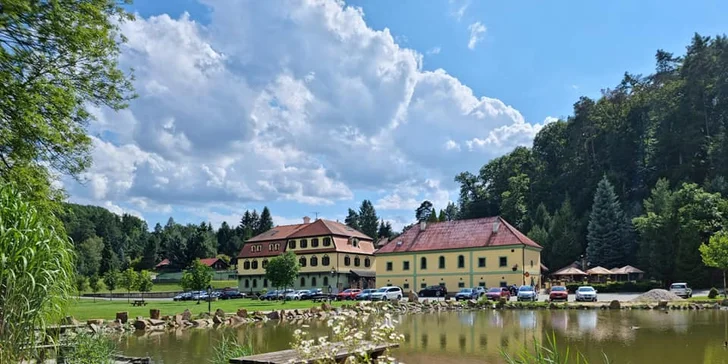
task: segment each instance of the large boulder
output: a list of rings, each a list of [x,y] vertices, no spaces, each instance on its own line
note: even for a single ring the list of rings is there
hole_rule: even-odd
[[[407,295],[408,301],[414,303],[419,301],[419,299],[418,295],[411,291],[409,291]]]
[[[667,309],[667,307],[668,301],[662,300],[660,301],[659,301],[656,308],[658,309],[662,309],[663,310]]]
[[[128,312],[117,312],[116,315],[116,319],[119,320],[122,324],[126,324],[128,321]]]
[[[219,308],[215,311],[214,316],[225,317],[225,312],[221,309]]]
[[[183,320],[188,321],[190,321],[192,317],[192,315],[188,308],[182,314],[182,316]]]
[[[720,304],[720,305],[725,307],[728,306],[728,299],[723,299]]]
[[[152,319],[159,320],[161,316],[160,310],[158,309],[150,309],[150,318]]]
[[[156,319],[149,319],[148,322],[151,326],[161,326],[165,325],[166,322],[162,320]]]
[[[141,319],[141,320],[138,319],[134,321],[133,326],[134,326],[136,330],[141,330],[139,331],[146,330],[148,326],[146,320]]]
[[[323,304],[322,302],[321,309],[324,311],[329,311],[333,308],[332,307],[329,303],[325,302]]]
[[[243,318],[247,318],[248,316],[248,311],[245,309],[238,309],[236,315],[239,317]]]
[[[612,300],[609,305],[609,308],[612,309],[621,309],[621,305],[619,301],[617,300]]]
[[[271,312],[267,314],[267,317],[272,320],[278,320],[280,319],[280,315],[279,312],[275,311],[271,311]]]
[[[219,325],[224,323],[225,320],[224,315],[220,316],[221,315],[214,315],[212,319],[212,320],[215,325]]]

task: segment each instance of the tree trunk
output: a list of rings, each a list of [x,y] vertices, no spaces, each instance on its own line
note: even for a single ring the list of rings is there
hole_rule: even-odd
[[[110,296],[109,300],[112,301],[113,299],[113,291],[110,290]]]
[[[723,283],[724,289],[723,296],[724,294],[724,299],[728,298],[728,292],[726,292],[726,270],[723,270]]]

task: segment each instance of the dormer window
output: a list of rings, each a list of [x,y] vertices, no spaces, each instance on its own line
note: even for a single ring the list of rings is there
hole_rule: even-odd
[[[358,239],[354,238],[352,238],[350,242],[353,247],[358,247]]]
[[[324,237],[323,240],[323,246],[326,247],[330,246],[331,244],[331,238],[327,237]]]

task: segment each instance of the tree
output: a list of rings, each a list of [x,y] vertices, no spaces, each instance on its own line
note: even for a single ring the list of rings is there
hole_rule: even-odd
[[[378,222],[379,220],[376,214],[373,204],[368,200],[363,200],[358,213],[359,221],[360,231],[369,237],[374,238],[377,236]]]
[[[207,229],[205,225],[202,223],[199,227],[194,228],[185,245],[186,251],[184,264],[188,265],[193,259],[199,258],[201,259],[213,257],[216,255],[216,240],[213,233]]]
[[[138,275],[136,279],[136,285],[137,289],[141,292],[141,297],[143,301],[143,296],[144,292],[148,292],[152,290],[153,286],[152,276],[151,276],[150,272],[146,270],[142,270]]]
[[[350,227],[357,230],[360,230],[359,220],[359,216],[357,212],[349,207],[347,216],[345,219],[345,224]]]
[[[432,213],[431,211],[430,215],[427,220],[429,222],[437,222],[439,221],[438,216],[435,209],[433,207]]]
[[[707,266],[716,268],[722,270],[723,276],[724,298],[726,298],[726,272],[728,269],[728,233],[721,231],[711,237],[707,244],[703,243],[699,248],[703,263]]]
[[[380,222],[379,228],[377,236],[379,239],[384,238],[390,238],[394,235],[393,230],[390,222],[386,222],[382,219]]]
[[[89,287],[94,294],[94,298],[93,299],[95,303],[95,294],[99,292],[101,288],[100,283],[101,283],[100,279],[98,275],[94,275],[89,278]]]
[[[572,263],[578,259],[583,250],[576,237],[576,223],[570,201],[567,198],[551,220],[551,225],[548,232],[547,244],[544,245],[550,248],[543,257],[545,264],[555,270]]]
[[[0,183],[0,250],[2,257],[0,261],[0,349],[0,363],[16,363],[35,357],[35,348],[37,344],[50,340],[48,327],[57,323],[65,315],[70,296],[74,293],[74,277],[73,246],[70,240],[62,231],[54,229],[59,223],[53,214],[41,212],[19,192],[13,185]],[[6,15],[0,15],[1,19]]]
[[[295,253],[288,251],[283,254],[271,259],[266,267],[266,271],[265,275],[273,287],[282,288],[293,286],[298,275],[300,268]]]
[[[625,223],[625,217],[613,188],[605,176],[599,183],[594,197],[594,201],[588,225],[587,246],[587,258],[593,264],[609,268],[620,267],[626,264],[630,252]]]
[[[438,217],[438,221],[442,222],[447,221],[448,221],[444,210],[442,209],[440,209]]]
[[[93,236],[80,243],[76,248],[77,257],[76,262],[77,268],[77,272],[82,275],[89,277],[98,273],[101,265],[102,255],[104,244],[101,238]]]
[[[87,290],[89,287],[89,281],[88,277],[81,275],[77,275],[76,278],[75,283],[77,292],[80,298],[80,295],[81,297],[83,291]]]
[[[117,284],[119,280],[119,272],[115,270],[111,270],[111,271],[106,272],[103,277],[104,284],[109,291],[110,293],[110,298],[108,299],[112,300],[113,292],[117,287]]]
[[[153,269],[157,263],[157,258],[159,247],[159,238],[154,234],[150,234],[146,240],[143,250],[142,255],[138,269]]]
[[[119,283],[121,287],[126,289],[128,293],[127,298],[129,303],[130,299],[130,294],[132,290],[136,288],[137,284],[137,274],[133,269],[129,268],[123,271],[119,277]]]
[[[193,290],[198,291],[204,290],[210,283],[214,274],[213,268],[201,263],[200,259],[195,259],[187,270],[184,271],[181,279],[180,284],[185,291]],[[200,303],[199,296],[198,298],[198,304]]]
[[[666,179],[659,179],[651,193],[651,196],[644,201],[645,214],[632,219],[639,236],[639,254],[641,263],[646,271],[652,276],[663,283],[672,282],[674,278],[675,262],[675,254],[677,250],[678,242],[677,238],[679,226],[679,220],[675,198]]]
[[[448,202],[448,203],[444,211],[446,221],[452,221],[457,219],[458,217],[458,210],[456,205],[452,202]]]
[[[527,209],[526,198],[529,190],[530,178],[524,173],[508,178],[508,190],[501,193],[501,202],[500,207],[501,215],[504,219],[512,224],[519,229],[523,229],[526,222],[527,214]]]
[[[216,233],[217,245],[217,249],[218,253],[223,254],[230,256],[236,255],[240,251],[235,247],[230,244],[233,243],[232,238],[236,235],[233,229],[224,221]]]
[[[430,201],[426,200],[421,203],[421,204],[415,211],[415,216],[417,221],[427,221],[434,212],[435,211],[433,205]]]
[[[125,108],[132,95],[131,77],[119,70],[117,60],[124,37],[119,37],[119,24],[132,17],[114,0],[103,0],[80,3],[76,0],[60,0],[56,1],[4,2],[0,14],[0,77],[3,85],[0,92],[0,180],[17,182],[17,187],[31,200],[36,201],[41,209],[55,208],[62,197],[51,184],[53,172],[78,177],[90,164],[91,139],[84,128],[92,117],[88,108],[94,106],[104,106],[116,110]]]
[[[261,234],[272,229],[274,225],[270,211],[266,205],[261,213],[259,223],[255,235]]]

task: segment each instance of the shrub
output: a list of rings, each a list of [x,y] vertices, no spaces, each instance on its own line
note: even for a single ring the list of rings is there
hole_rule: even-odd
[[[80,334],[73,338],[73,345],[71,350],[65,355],[66,363],[73,364],[111,364],[115,363],[113,356],[116,352],[116,346],[108,337],[100,335],[85,334]]]
[[[225,364],[229,363],[231,359],[246,356],[252,355],[252,345],[244,345],[238,342],[234,337],[230,338],[223,336],[215,347],[213,356],[211,360],[211,364]]]
[[[709,299],[715,299],[718,295],[719,294],[718,290],[714,287],[710,289],[708,296]]]
[[[536,364],[571,363],[573,357],[574,363],[581,364],[588,364],[587,360],[581,353],[577,352],[572,356],[568,347],[563,350],[559,349],[556,344],[556,337],[553,332],[552,335],[548,336],[545,345],[534,338],[534,347],[532,351],[526,346],[515,355],[510,355],[501,348],[500,351],[501,356],[507,364]],[[609,363],[608,357],[603,354],[605,364]]]

